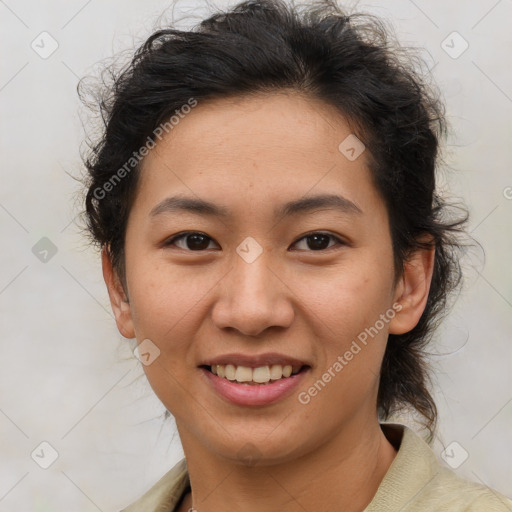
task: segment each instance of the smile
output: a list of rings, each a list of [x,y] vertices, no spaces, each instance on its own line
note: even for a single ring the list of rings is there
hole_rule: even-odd
[[[250,385],[267,384],[271,382],[280,380],[298,374],[305,366],[281,365],[277,364],[261,366],[254,368],[243,366],[238,366],[231,364],[217,364],[206,367],[210,372],[219,377],[227,380]]]
[[[294,392],[308,376],[312,368],[308,365],[304,365],[294,362],[294,364],[260,364],[254,367],[234,364],[217,364],[201,365],[200,369],[207,385],[222,400],[238,406],[265,406],[283,400]]]

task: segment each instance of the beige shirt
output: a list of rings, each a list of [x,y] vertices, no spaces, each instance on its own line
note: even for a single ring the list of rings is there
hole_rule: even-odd
[[[393,423],[382,423],[381,426],[386,436],[398,451],[370,504],[362,512],[512,512],[512,500],[485,486],[467,481],[439,463],[432,449],[424,442],[422,438],[407,426]],[[185,459],[182,459],[137,501],[120,512],[174,512],[183,495],[190,490],[190,483]]]

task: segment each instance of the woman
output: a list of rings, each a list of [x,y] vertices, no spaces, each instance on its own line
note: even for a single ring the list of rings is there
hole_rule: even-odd
[[[421,415],[432,436],[437,418],[422,351],[460,276],[456,250],[465,219],[447,220],[446,206],[435,190],[435,174],[444,122],[442,105],[402,56],[407,55],[388,43],[386,31],[379,20],[347,15],[328,1],[301,12],[279,1],[254,0],[208,18],[195,31],[162,30],[152,35],[104,94],[101,106],[106,129],[86,161],[89,174],[86,207],[89,231],[102,249],[103,271],[118,329],[124,337],[138,339],[138,354],[152,388],[175,420],[186,457],[126,511],[358,511],[511,511],[512,502],[489,488],[463,480],[440,464],[429,447],[410,427],[387,421],[396,410],[411,409]]]

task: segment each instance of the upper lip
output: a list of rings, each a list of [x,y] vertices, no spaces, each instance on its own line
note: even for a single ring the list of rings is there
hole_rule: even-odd
[[[230,364],[237,366],[243,366],[253,368],[264,366],[281,365],[283,366],[290,365],[295,368],[299,368],[303,366],[309,366],[307,362],[287,355],[276,353],[267,353],[256,355],[248,355],[237,353],[231,353],[213,357],[203,361],[199,366],[225,365]]]

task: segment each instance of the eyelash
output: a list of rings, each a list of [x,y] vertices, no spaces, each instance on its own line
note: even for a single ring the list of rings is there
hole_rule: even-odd
[[[204,233],[196,231],[188,231],[176,235],[164,242],[164,247],[169,247],[173,245],[177,240],[181,239],[185,239],[187,236],[195,234],[201,235],[212,240],[214,240]],[[319,231],[314,231],[309,233],[308,233],[297,240],[293,245],[297,243],[314,235],[324,235],[336,241],[340,245],[348,245],[338,237],[330,233]],[[324,249],[314,250],[306,250],[306,252],[323,252],[327,251],[331,249],[336,246],[331,246]],[[192,251],[194,250],[179,248],[189,252],[203,252],[206,250],[202,250]]]

